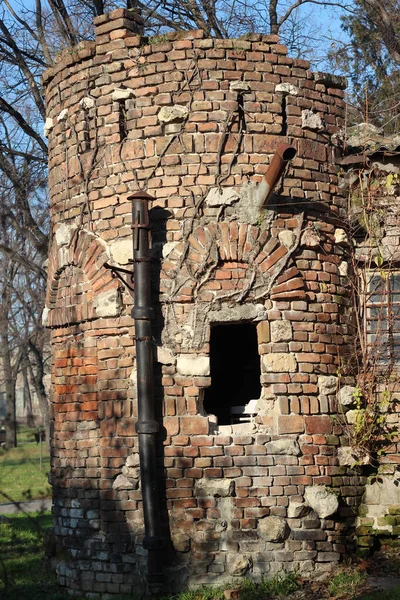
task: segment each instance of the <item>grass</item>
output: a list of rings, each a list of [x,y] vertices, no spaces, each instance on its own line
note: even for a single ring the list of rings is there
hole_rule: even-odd
[[[329,584],[329,593],[336,598],[347,597],[350,595],[354,596],[365,581],[366,575],[353,567],[346,567],[348,568],[343,568],[336,572],[332,577]]]
[[[51,516],[48,512],[40,515],[36,514],[29,515],[19,514],[11,515],[6,521],[0,522],[0,597],[5,600],[22,600],[22,598],[29,598],[29,600],[62,600],[62,596],[57,595],[57,585],[53,576],[43,572],[41,565],[43,554],[42,548],[44,531],[51,525]]]
[[[71,600],[71,595],[61,592],[57,584],[55,575],[43,569],[43,540],[45,532],[52,525],[52,518],[49,512],[26,515],[20,513],[7,516],[7,520],[0,521],[0,600]],[[80,596],[73,596],[74,600],[88,600]],[[127,597],[116,597],[115,600],[127,600]],[[129,600],[134,600],[131,596]]]
[[[292,573],[288,574],[280,573],[271,578],[264,578],[258,583],[252,581],[246,578],[240,584],[236,583],[232,583],[217,587],[211,587],[205,586],[192,590],[182,592],[175,595],[165,596],[159,600],[224,600],[224,590],[233,588],[239,590],[238,597],[242,600],[267,600],[269,599],[283,597],[299,588],[298,578],[296,574]]]
[[[46,498],[51,496],[51,489],[47,480],[47,474],[50,468],[50,459],[45,444],[42,444],[43,457],[42,470],[40,470],[40,444],[36,444],[34,437],[34,430],[25,426],[19,428],[17,434],[18,446],[9,450],[0,449],[0,503],[9,502],[9,498],[18,501],[33,499]]]

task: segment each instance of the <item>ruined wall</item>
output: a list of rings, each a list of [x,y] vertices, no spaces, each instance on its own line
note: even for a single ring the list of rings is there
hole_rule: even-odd
[[[357,460],[366,475],[365,490],[359,510],[356,533],[360,553],[368,554],[371,548],[378,548],[381,544],[398,546],[400,515],[399,457],[400,393],[399,316],[399,271],[400,265],[399,236],[400,232],[399,139],[397,135],[386,135],[371,124],[362,123],[347,130],[346,147],[348,156],[342,157],[343,183],[348,195],[349,219],[354,241],[354,263],[359,274],[358,309],[369,344],[362,351],[361,365],[366,365],[366,369],[360,368],[355,385],[342,390],[343,419],[347,422],[352,448],[343,446],[339,454],[340,462],[350,465]],[[357,443],[364,434],[364,444]]]
[[[128,267],[132,254],[130,192],[146,189],[154,198],[151,213],[153,236],[153,288],[157,319],[154,327],[156,392],[162,431],[160,442],[160,484],[166,531],[175,552],[168,551],[167,578],[178,586],[231,580],[246,574],[255,578],[282,570],[298,569],[306,573],[330,570],[345,551],[360,493],[359,479],[337,463],[340,428],[335,426],[338,356],[346,354],[348,331],[347,237],[343,228],[343,200],[338,192],[332,137],[341,125],[343,106],[342,80],[309,71],[307,61],[289,59],[276,36],[250,35],[241,40],[205,40],[201,30],[151,41],[136,36],[128,11],[120,10],[96,19],[96,40],[62,55],[56,67],[46,72],[52,229],[53,233],[45,321],[51,329],[53,360],[53,403],[52,478],[60,582],[70,588],[119,594],[137,589],[147,556],[141,545],[143,533],[136,424],[134,325],[129,313],[132,297],[104,265]],[[261,370],[261,393],[251,422],[221,425],[203,406],[204,391],[210,386],[210,331],[213,323],[256,323]],[[298,151],[267,211],[256,209],[256,187],[280,141],[290,141]]]

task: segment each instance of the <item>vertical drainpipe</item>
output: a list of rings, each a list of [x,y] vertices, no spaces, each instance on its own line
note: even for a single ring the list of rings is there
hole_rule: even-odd
[[[131,314],[135,321],[138,411],[136,430],[138,434],[142,499],[144,516],[145,534],[143,545],[148,551],[148,587],[154,589],[162,584],[162,551],[163,541],[162,537],[156,461],[156,437],[160,426],[156,418],[154,393],[153,372],[152,320],[154,316],[154,309],[151,305],[150,260],[150,227],[148,209],[148,202],[155,199],[145,192],[137,192],[127,198],[132,201],[133,254],[134,270],[134,306]]]

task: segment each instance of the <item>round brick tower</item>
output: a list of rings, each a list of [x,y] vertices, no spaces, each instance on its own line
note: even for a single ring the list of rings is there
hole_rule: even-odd
[[[142,544],[144,532],[136,423],[137,419],[135,332],[131,310],[132,212],[128,196],[140,190],[149,192],[152,239],[152,292],[156,318],[154,322],[154,378],[160,433],[158,438],[159,492],[165,543],[164,576],[175,588],[272,574],[283,569],[317,573],[331,569],[344,552],[359,489],[337,462],[338,432],[330,415],[335,415],[339,356],[347,348],[347,239],[342,225],[344,204],[338,190],[332,138],[340,129],[343,110],[343,81],[321,73],[310,73],[307,61],[289,59],[275,36],[251,35],[235,40],[205,40],[201,30],[150,40],[137,36],[130,12],[121,9],[96,19],[96,39],[61,55],[58,64],[43,76],[47,91],[52,237],[45,321],[51,330],[53,431],[51,483],[53,487],[59,582],[72,590],[114,594],[136,592],[144,577],[147,553]],[[259,184],[280,142],[289,142],[297,151],[266,208],[258,203]]]

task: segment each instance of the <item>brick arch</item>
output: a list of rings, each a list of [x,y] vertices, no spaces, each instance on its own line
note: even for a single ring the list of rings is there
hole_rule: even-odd
[[[98,318],[94,301],[95,297],[106,292],[111,292],[118,289],[118,281],[112,278],[111,272],[103,267],[109,259],[105,243],[90,232],[83,230],[76,230],[69,245],[58,247],[54,242],[49,267],[49,284],[47,292],[46,305],[48,309],[48,327],[61,327]]]
[[[268,232],[257,226],[235,221],[225,221],[197,227],[188,239],[189,245],[187,258],[192,276],[199,278],[214,264],[214,268],[208,282],[203,286],[201,294],[206,301],[210,299],[207,294],[212,293],[217,296],[224,296],[224,282],[229,280],[233,283],[236,290],[246,286],[245,278],[258,277],[264,278],[265,286],[267,279],[274,283],[271,291],[274,299],[288,297],[292,299],[305,297],[304,282],[300,273],[294,265],[292,260],[293,248],[288,248],[279,238],[279,229]],[[293,218],[285,222],[287,232],[297,232],[298,238],[301,227],[301,221]],[[255,267],[256,275],[250,273]]]

